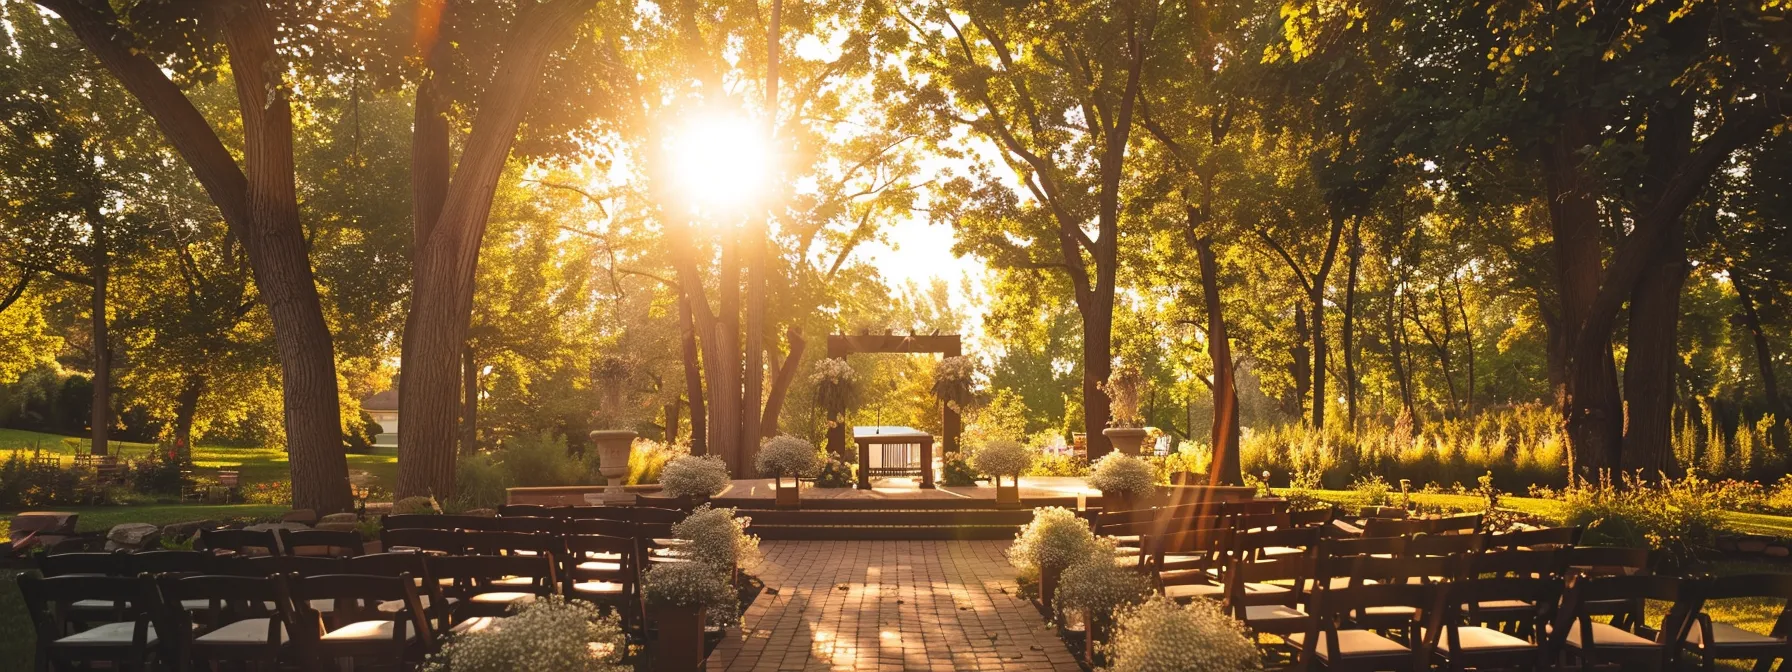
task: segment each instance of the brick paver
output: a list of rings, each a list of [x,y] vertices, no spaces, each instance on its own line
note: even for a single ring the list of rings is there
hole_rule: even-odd
[[[754,571],[769,589],[745,612],[739,636],[732,632],[708,660],[708,670],[733,672],[807,670],[1076,670],[1074,659],[1032,605],[1016,596],[1015,572],[1002,555],[1006,541],[881,541],[831,542],[763,541],[766,562]]]

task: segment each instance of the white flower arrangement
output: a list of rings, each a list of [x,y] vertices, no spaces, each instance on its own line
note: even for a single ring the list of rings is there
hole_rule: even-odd
[[[993,478],[1008,477],[1017,477],[1031,465],[1035,453],[1016,441],[1000,439],[988,442],[973,453],[970,460],[973,467],[980,472]]]
[[[826,358],[817,362],[811,381],[816,384],[849,384],[856,381],[856,372],[847,362],[844,358]]]
[[[973,401],[973,388],[976,363],[972,358],[964,356],[942,358],[935,366],[934,373],[933,393],[949,408],[956,412],[965,413]]]
[[[740,613],[738,593],[729,581],[729,574],[725,569],[707,562],[684,562],[654,563],[642,575],[643,598],[649,607],[699,607],[706,610],[710,623],[725,626],[737,623]]]
[[[1087,522],[1068,509],[1060,507],[1042,507],[1034,509],[1034,519],[1021,528],[1007,553],[1011,563],[1022,570],[1056,569],[1061,570],[1086,559],[1099,550],[1098,544]]]
[[[1100,384],[1101,391],[1109,397],[1110,405],[1110,425],[1117,428],[1139,427],[1143,422],[1139,409],[1145,383],[1144,374],[1134,365],[1121,365],[1112,371],[1108,380]]]
[[[844,358],[827,358],[817,362],[811,381],[815,384],[818,403],[830,413],[830,427],[833,423],[832,414],[838,414],[855,405],[857,397],[856,373]]]
[[[714,496],[726,489],[730,483],[730,476],[726,462],[716,455],[695,456],[682,455],[667,462],[662,469],[659,480],[664,494],[673,497],[698,496]]]
[[[1093,553],[1082,561],[1072,564],[1063,571],[1054,598],[1054,604],[1070,610],[1086,610],[1102,616],[1111,616],[1117,609],[1143,601],[1151,592],[1151,582],[1147,577],[1134,569],[1116,564],[1113,539],[1099,538],[1096,542]]]
[[[570,672],[618,672],[633,669],[619,664],[628,646],[616,615],[604,615],[590,603],[552,596],[526,605],[496,626],[455,637],[421,668],[426,672],[508,672],[512,670],[562,670]]]
[[[676,538],[690,540],[684,549],[691,559],[712,564],[725,569],[739,568],[748,569],[758,565],[763,559],[759,546],[759,537],[744,532],[751,523],[751,518],[737,516],[734,508],[712,508],[706,504],[698,507],[682,521],[674,524],[671,531]]]
[[[1113,636],[1108,647],[1111,672],[1154,672],[1162,670],[1176,670],[1184,672],[1232,672],[1263,669],[1261,655],[1240,622],[1225,614],[1215,602],[1208,600],[1195,600],[1185,608],[1159,595],[1136,607],[1121,610],[1117,616]]]
[[[764,441],[755,458],[755,467],[760,474],[780,478],[784,477],[803,478],[814,477],[821,465],[821,458],[818,450],[812,443],[786,433]]]
[[[1156,477],[1155,470],[1150,463],[1141,458],[1125,455],[1118,452],[1111,452],[1094,463],[1088,485],[1106,494],[1139,497],[1148,497],[1156,492]]]

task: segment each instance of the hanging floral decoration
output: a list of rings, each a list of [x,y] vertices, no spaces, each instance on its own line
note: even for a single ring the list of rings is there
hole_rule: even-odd
[[[816,386],[817,402],[830,413],[830,426],[834,424],[833,416],[838,416],[858,403],[857,374],[844,358],[828,358],[818,361],[811,379]]]
[[[944,357],[937,363],[934,372],[933,393],[950,409],[961,414],[966,413],[974,400],[973,386],[976,367],[974,360],[966,356]]]

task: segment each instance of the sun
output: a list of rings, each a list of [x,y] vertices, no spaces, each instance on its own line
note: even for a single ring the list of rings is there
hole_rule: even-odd
[[[670,169],[681,193],[696,210],[713,215],[740,214],[757,201],[768,183],[768,175],[772,169],[772,157],[761,125],[746,117],[732,114],[712,114],[693,117],[674,131],[666,147]]]

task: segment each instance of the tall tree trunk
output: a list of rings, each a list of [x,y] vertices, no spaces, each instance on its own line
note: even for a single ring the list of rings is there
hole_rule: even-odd
[[[331,335],[323,317],[299,216],[294,165],[292,112],[284,83],[279,78],[285,67],[275,50],[276,28],[268,8],[257,1],[236,5],[225,26],[224,36],[242,117],[247,203],[252,225],[245,236],[246,249],[273,251],[253,267],[256,283],[275,325],[276,346],[283,364],[285,417],[295,508],[309,508],[324,514],[351,510],[353,505],[341,432],[340,402]]]
[[[755,456],[763,433],[762,407],[766,372],[765,352],[766,275],[768,271],[769,221],[773,210],[767,208],[763,218],[750,218],[747,258],[744,372],[741,417],[741,469],[735,472],[738,478],[756,478]],[[779,81],[780,73],[782,0],[772,0],[767,28],[767,57],[765,99],[766,135],[768,142],[777,130]]]
[[[1284,408],[1299,418],[1305,418],[1305,409],[1302,405],[1308,398],[1311,387],[1311,354],[1307,345],[1311,339],[1304,304],[1296,302],[1294,309],[1294,321],[1295,337],[1290,351],[1291,357],[1291,374],[1295,383],[1295,395],[1292,408]]]
[[[1467,383],[1465,399],[1465,408],[1468,415],[1474,415],[1476,405],[1476,358],[1473,326],[1466,310],[1466,302],[1460,274],[1455,277],[1455,291],[1457,299],[1457,310],[1463,324],[1463,336],[1467,369]]]
[[[1401,395],[1402,408],[1416,428],[1419,419],[1413,404],[1412,384],[1405,360],[1404,317],[1403,303],[1394,289],[1390,289],[1386,324],[1390,363]]]
[[[675,445],[680,434],[681,422],[682,397],[676,397],[662,407],[665,420],[663,427],[663,440],[666,445]]]
[[[682,334],[682,349],[686,388],[685,394],[690,406],[691,430],[690,439],[691,455],[707,455],[706,419],[707,415],[696,332],[693,322],[689,296],[680,291],[679,311]]]
[[[717,313],[712,336],[714,347],[705,353],[704,364],[710,378],[709,450],[723,457],[733,475],[743,474],[742,415],[743,391],[742,380],[740,242],[739,230],[729,226],[723,233],[717,297]]]
[[[1242,485],[1239,440],[1239,409],[1229,339],[1220,296],[1216,262],[1210,235],[1195,239],[1195,248],[1200,269],[1207,315],[1208,348],[1214,373],[1213,395],[1214,403],[1211,436],[1213,456],[1210,468],[1210,481],[1217,485]]]
[[[1458,389],[1454,378],[1450,345],[1452,330],[1451,325],[1452,321],[1445,296],[1440,288],[1438,292],[1439,305],[1442,327],[1441,338],[1428,327],[1422,318],[1417,298],[1412,293],[1407,295],[1413,317],[1413,322],[1417,325],[1437,356],[1441,371],[1445,379],[1451,414],[1456,416],[1459,412],[1459,403]]]
[[[1771,350],[1752,291],[1747,282],[1737,270],[1731,269],[1729,276],[1732,288],[1736,291],[1741,307],[1745,326],[1749,330],[1756,358],[1764,396],[1770,411],[1785,421],[1786,410],[1778,390]]]
[[[1310,314],[1313,348],[1313,387],[1312,428],[1323,431],[1327,401],[1326,388],[1328,347],[1328,336],[1325,324],[1325,298],[1328,279],[1335,262],[1337,249],[1342,238],[1346,216],[1340,208],[1334,207],[1332,211],[1330,230],[1319,270],[1312,276],[1309,291]]]
[[[197,373],[188,373],[183,378],[181,387],[175,398],[175,416],[172,430],[174,444],[181,457],[190,458],[193,450],[192,431],[196,415],[197,405],[204,391],[206,378],[202,375]]]
[[[1344,381],[1347,404],[1347,428],[1354,431],[1358,415],[1358,389],[1356,371],[1357,356],[1354,336],[1355,300],[1359,274],[1361,250],[1360,235],[1360,218],[1352,218],[1348,253],[1346,290],[1341,328],[1344,363]]]
[[[405,328],[398,404],[408,429],[400,435],[398,497],[432,495],[444,498],[454,495],[458,365],[470,321],[479,252],[495,191],[526,108],[531,103],[545,61],[596,0],[553,0],[529,6],[518,15],[501,48],[502,56],[489,87],[483,93],[459,161],[445,190],[440,191],[440,204],[435,223],[417,220],[411,308]],[[434,198],[440,185],[430,181],[439,171],[413,169],[413,199]],[[440,148],[433,135],[413,145],[413,161],[445,161],[446,157],[420,153]],[[432,205],[413,203],[414,215],[426,215]],[[434,132],[431,121],[414,128]]]
[[[91,207],[88,216],[92,233],[91,247],[92,255],[90,276],[92,281],[90,300],[93,364],[91,424],[92,454],[97,455],[108,455],[108,443],[111,424],[111,357],[107,315],[109,267],[108,233],[106,223],[96,207]]]
[[[462,455],[470,455],[478,452],[477,420],[479,401],[479,371],[474,349],[469,343],[463,350],[462,363],[462,377],[461,388],[462,394],[460,451]]]
[[[1680,315],[1680,295],[1690,267],[1685,256],[1683,224],[1675,222],[1667,240],[1657,249],[1655,269],[1644,275],[1631,295],[1629,311],[1628,352],[1623,374],[1626,413],[1621,468],[1627,472],[1641,471],[1644,478],[1653,479],[1659,474],[1675,474],[1671,436],[1671,422],[1675,396],[1674,383],[1679,366],[1677,326]]]
[[[788,351],[777,371],[768,395],[761,422],[761,432],[764,439],[776,436],[779,432],[781,408],[788,393],[789,388],[798,374],[807,343],[796,325],[787,328],[786,337]]]

